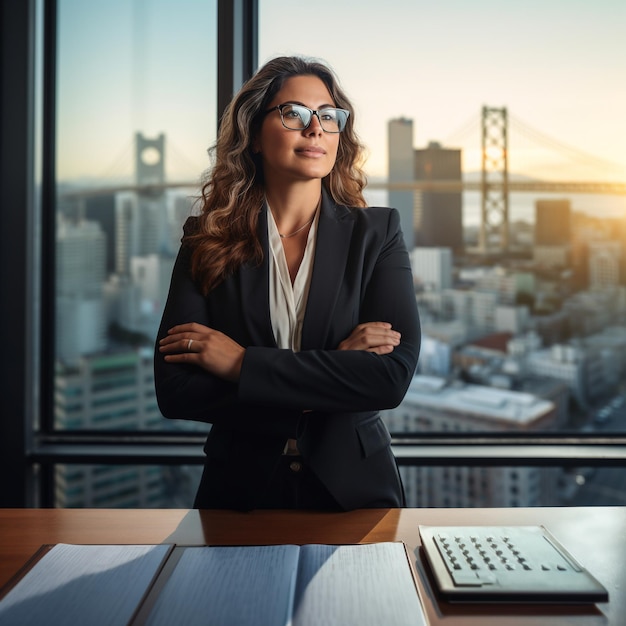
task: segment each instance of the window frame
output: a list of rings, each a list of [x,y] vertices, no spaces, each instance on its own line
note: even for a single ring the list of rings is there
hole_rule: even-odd
[[[202,464],[204,435],[187,433],[55,431],[53,427],[55,236],[55,55],[57,0],[24,0],[0,4],[0,139],[0,302],[11,304],[0,307],[0,385],[3,401],[0,422],[0,457],[6,479],[0,492],[1,507],[54,506],[53,472],[55,464]],[[626,466],[626,433],[548,433],[523,434],[442,434],[394,433],[392,443],[399,465],[568,466]],[[257,66],[258,0],[218,0],[218,120],[233,94]],[[41,150],[36,150],[36,129],[41,128]],[[43,95],[39,109],[36,100],[38,87]],[[43,51],[38,48],[38,27],[43,41]],[[42,62],[40,77],[37,69],[38,58]]]

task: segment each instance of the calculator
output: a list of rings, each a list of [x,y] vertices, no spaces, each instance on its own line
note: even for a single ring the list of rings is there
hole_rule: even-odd
[[[422,548],[433,575],[437,589],[441,597],[451,602],[521,602],[590,603],[608,601],[608,592],[600,582],[594,577],[542,526],[429,526],[419,525]]]

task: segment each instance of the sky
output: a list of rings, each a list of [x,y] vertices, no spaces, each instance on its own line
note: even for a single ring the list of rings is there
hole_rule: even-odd
[[[418,0],[363,0],[357,4],[318,0],[307,14],[285,16],[281,2],[261,0],[260,63],[277,54],[301,53],[327,59],[358,108],[360,133],[371,149],[369,168],[373,175],[386,173],[386,121],[401,116],[413,119],[415,147],[424,147],[430,140],[444,141],[472,123],[475,129],[475,159],[468,169],[476,169],[480,146],[479,122],[482,106],[506,107],[509,115],[556,140],[621,166],[621,178],[626,181],[626,3],[621,0],[526,0],[441,0],[437,2]]]
[[[463,149],[465,171],[480,169],[480,114],[483,106],[507,108],[510,120],[510,170],[550,179],[626,180],[626,3],[622,0],[504,0],[430,0],[362,0],[358,3],[322,0],[310,3],[289,3],[282,0],[259,0],[259,64],[280,54],[299,54],[325,60],[335,71],[356,108],[356,127],[370,154],[365,168],[371,178],[387,175],[387,122],[400,116],[413,119],[415,147],[425,147],[430,140]],[[111,0],[106,3],[59,0],[59,119],[58,156],[59,178],[115,176],[128,169],[134,131],[167,135],[168,165],[173,177],[190,176],[207,166],[206,150],[215,134],[215,0]],[[570,161],[561,152],[545,149],[549,143],[569,146]]]

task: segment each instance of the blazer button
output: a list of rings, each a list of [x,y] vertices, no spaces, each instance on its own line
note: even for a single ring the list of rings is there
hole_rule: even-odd
[[[301,471],[302,467],[302,465],[300,462],[294,461],[292,462],[291,462],[289,466],[290,468],[293,472],[297,472]]]

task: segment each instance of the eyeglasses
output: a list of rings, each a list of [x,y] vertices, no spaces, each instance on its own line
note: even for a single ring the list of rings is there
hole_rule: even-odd
[[[302,105],[289,103],[285,103],[276,106],[266,111],[265,115],[277,109],[280,114],[282,125],[289,130],[303,130],[309,127],[314,115],[317,117],[323,130],[328,133],[339,133],[343,131],[346,125],[349,115],[349,111],[343,109],[331,107],[326,107],[319,110],[314,110]]]

